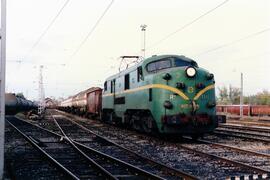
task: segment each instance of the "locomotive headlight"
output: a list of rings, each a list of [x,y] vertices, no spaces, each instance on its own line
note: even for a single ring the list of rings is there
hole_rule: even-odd
[[[186,69],[186,73],[188,77],[194,77],[196,74],[196,69],[193,67],[189,67]]]

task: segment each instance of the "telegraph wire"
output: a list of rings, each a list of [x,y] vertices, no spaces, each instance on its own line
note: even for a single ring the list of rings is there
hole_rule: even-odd
[[[90,30],[85,37],[81,42],[74,52],[70,57],[70,59],[67,64],[69,64],[70,60],[75,56],[86,42],[91,35],[92,35],[94,31],[97,27],[105,15],[112,5],[114,1],[115,0],[111,0],[111,1],[102,14],[98,19],[94,25]]]
[[[223,44],[215,48],[210,49],[206,51],[200,53],[194,56],[198,56],[210,53],[211,52],[216,51],[223,48],[227,47],[240,42],[248,39],[259,35],[267,32],[270,30],[270,28],[268,28],[263,30],[262,30],[248,35],[239,39],[234,40],[230,42]]]
[[[34,44],[29,51],[29,52],[26,57],[30,56],[29,55],[40,42],[42,38],[46,35],[48,31],[52,26],[55,22],[56,20],[60,15],[63,11],[65,7],[66,7],[70,0],[66,0],[66,1],[56,15],[48,25],[44,31],[42,33]]]
[[[198,17],[194,19],[190,22],[181,27],[175,31],[169,34],[155,43],[154,43],[146,48],[147,49],[151,48],[161,43],[169,38],[175,34],[185,29],[196,22],[200,19],[214,11],[228,2],[230,0],[226,0],[224,1],[215,7],[209,10]]]

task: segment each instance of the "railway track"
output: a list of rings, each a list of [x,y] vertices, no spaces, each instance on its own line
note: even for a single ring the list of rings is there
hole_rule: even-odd
[[[65,174],[65,178],[70,179],[79,179],[96,178],[100,177],[98,173],[89,167],[89,163],[81,156],[68,144],[63,141],[63,139],[55,134],[45,130],[46,129],[41,129],[26,122],[20,120],[16,118],[11,118],[6,121],[19,133],[36,149],[42,154],[42,156],[52,163],[56,167]]]
[[[53,164],[49,162],[44,160],[40,155],[40,153],[25,140],[9,123],[5,123],[5,171],[4,175],[5,179],[50,179],[59,180],[65,178],[64,174],[56,168]]]
[[[270,120],[229,120],[231,119],[227,120],[227,123],[232,124],[234,124],[239,125],[239,124],[247,126],[259,126],[269,128],[270,126]]]
[[[220,126],[214,131],[214,134],[222,136],[229,136],[241,138],[251,139],[259,141],[268,142],[266,143],[270,142],[270,128],[266,128],[252,127],[236,125],[226,124],[222,125],[218,125]]]
[[[241,162],[234,159],[229,159],[224,157],[224,155],[200,151],[195,148],[190,147],[183,145],[173,143],[161,142],[173,147],[173,148],[177,147],[178,152],[174,151],[167,153],[172,153],[176,152],[180,156],[186,153],[188,157],[194,156],[189,160],[194,160],[194,157],[197,158],[199,157],[200,161],[207,161],[199,163],[210,163],[214,166],[219,167],[220,171],[225,171],[227,175],[229,174],[233,175],[246,174],[265,174],[270,172],[266,169],[257,167],[247,162]],[[102,132],[102,134],[110,137],[116,141],[123,144],[130,149],[137,149],[138,143],[137,144],[138,138],[142,140],[143,144],[142,146],[146,145],[147,146],[151,145],[156,139],[152,137],[146,137],[143,135],[139,135],[134,132],[130,132],[127,134],[123,132],[124,136],[115,135],[113,132],[115,127],[110,126],[110,128],[105,128],[98,124],[93,128],[90,127],[94,124],[92,123],[88,127],[86,122],[78,121],[80,120],[68,119],[76,124],[83,124],[87,126],[87,129],[95,130],[96,126],[99,126],[98,132]],[[190,171],[197,176],[199,174],[195,172],[190,169],[185,171]],[[216,174],[220,177],[222,173],[219,173],[216,168]],[[155,156],[156,152],[152,150],[152,156]],[[209,166],[208,170],[209,172],[211,168]],[[188,161],[184,163],[189,164]],[[226,152],[222,154],[230,153]],[[207,174],[207,171],[203,172]],[[208,177],[202,177],[207,179]],[[216,177],[210,177],[213,178],[218,178]],[[239,151],[238,153],[237,155],[239,155]]]
[[[258,152],[250,150],[247,150],[237,147],[224,144],[217,143],[207,140],[198,140],[194,142],[189,138],[185,138],[191,142],[189,144],[181,145],[183,146],[194,149],[202,153],[205,153],[220,157],[222,157],[235,163],[239,165],[247,168],[254,169],[254,171],[261,171],[261,173],[270,174],[270,154]]]
[[[266,127],[249,126],[244,125],[228,124],[221,124],[220,123],[219,128],[227,128],[246,131],[258,132],[263,133],[267,133],[269,136],[270,138],[270,128]]]
[[[81,139],[80,143],[67,136],[71,135],[72,130],[65,134],[65,127],[67,126],[62,127],[61,120],[54,119],[54,121],[58,127],[62,134],[62,136],[47,130],[17,119],[11,122],[15,129],[19,123],[20,127],[16,130],[21,131],[18,129],[23,129],[24,132],[22,132],[26,138],[32,139],[33,134],[30,134],[26,128],[27,126],[33,129],[38,129],[44,131],[48,134],[55,136],[59,139],[65,140],[61,142],[58,142],[57,148],[50,148],[52,152],[47,152],[49,148],[46,148],[46,153],[51,156],[54,160],[54,163],[57,163],[62,166],[62,171],[66,171],[67,175],[71,175],[71,178],[76,179],[94,179],[98,178],[117,179],[127,178],[138,179],[197,179],[196,177],[185,174],[181,172],[168,167],[162,166],[158,167],[156,166],[160,164],[155,164],[155,162],[151,161],[151,164],[147,163],[141,159],[141,166],[147,169],[147,171],[130,164],[126,162],[109,155],[98,150],[90,147],[84,144],[86,141],[83,139]],[[80,152],[80,156],[76,156],[74,159],[68,158],[69,152],[67,148],[64,148],[65,152],[60,153],[62,154],[60,159],[55,157],[59,157],[59,153],[53,157],[52,154],[59,150],[58,145],[63,146],[59,149],[63,149],[66,144],[71,145],[73,151],[72,156],[78,155],[74,151]],[[91,144],[96,144],[102,139],[100,139],[94,135],[86,140],[88,144],[91,142]],[[35,135],[34,141],[44,144],[45,143],[44,139],[40,139]],[[89,172],[89,169],[95,169],[101,171],[98,173],[93,175],[93,172]],[[83,167],[82,165],[85,161],[90,162],[89,167]],[[133,159],[134,157],[127,157],[134,161],[138,160],[140,159]],[[56,146],[55,141],[52,143],[50,139],[50,144],[54,143],[54,147]],[[73,162],[69,164],[64,163],[67,161]],[[65,168],[70,167],[70,164],[77,167]],[[83,171],[85,174],[79,174],[81,173],[77,171]],[[81,165],[78,168],[77,165],[77,164]],[[43,147],[38,147],[43,149],[45,151]],[[152,170],[154,173],[149,172]],[[23,124],[23,128],[21,125]]]
[[[144,172],[148,172],[152,174],[156,174],[158,177],[166,179],[182,178],[187,179],[197,179],[196,177],[189,174],[167,166],[140,155],[119,145],[114,143],[108,139],[104,137],[100,136],[93,132],[85,128],[80,125],[62,118],[58,118],[54,119],[63,130],[63,132],[66,132],[68,137],[75,140],[76,145],[86,150],[91,157],[93,152],[97,152],[105,157],[111,161],[118,160],[131,166],[135,168],[137,167]]]

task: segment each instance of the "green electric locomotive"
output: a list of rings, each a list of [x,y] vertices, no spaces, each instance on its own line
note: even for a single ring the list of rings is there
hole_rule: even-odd
[[[106,79],[102,97],[102,120],[130,126],[137,130],[149,133],[156,132],[167,134],[174,134],[189,135],[196,137],[205,133],[213,131],[217,124],[215,93],[215,86],[214,75],[204,69],[199,67],[195,61],[184,56],[172,55],[159,55],[150,57],[131,67]]]

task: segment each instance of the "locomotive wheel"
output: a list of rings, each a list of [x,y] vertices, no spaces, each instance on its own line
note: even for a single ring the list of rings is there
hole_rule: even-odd
[[[139,122],[139,117],[135,115],[133,115],[132,118],[131,122],[132,128],[138,131],[142,131],[141,125],[137,122]]]
[[[142,119],[142,125],[143,131],[150,134],[151,132],[152,134],[153,123],[152,118],[148,116],[143,118]]]
[[[139,125],[135,122],[133,122],[132,125],[132,127],[134,130],[141,131],[141,129]]]

